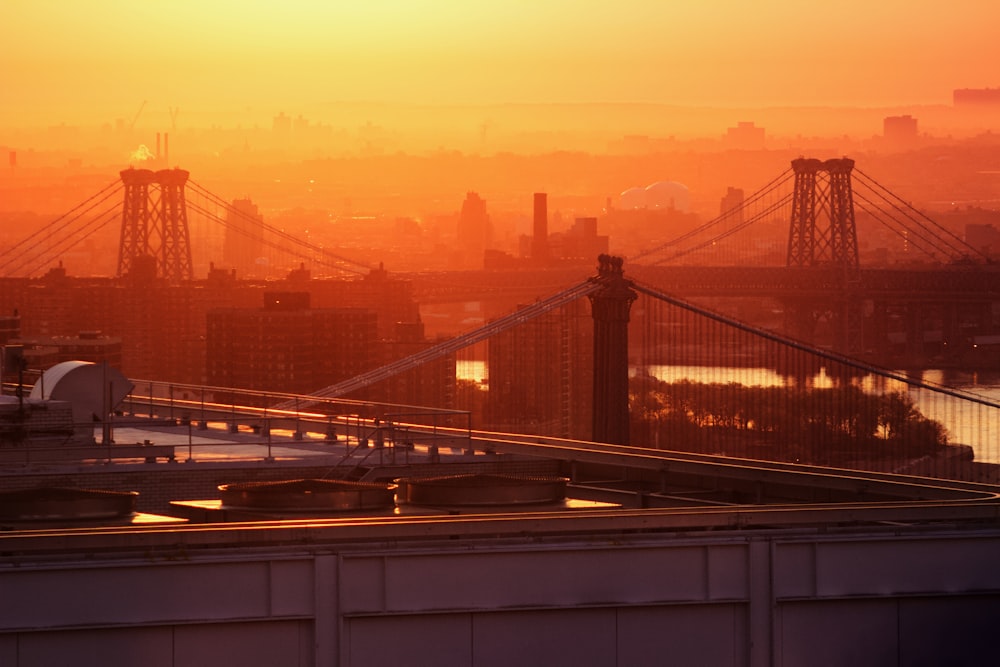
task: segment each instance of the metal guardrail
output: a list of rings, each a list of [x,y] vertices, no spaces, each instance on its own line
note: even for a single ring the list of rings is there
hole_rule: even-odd
[[[245,436],[233,444],[260,446],[263,455],[255,458],[273,462],[275,448],[302,447],[306,444],[342,444],[348,448],[341,460],[359,465],[377,451],[395,460],[397,456],[408,460],[409,453],[419,446],[433,458],[442,448],[471,452],[471,412],[364,401],[141,380],[133,380],[134,390],[121,404],[112,420],[119,427],[129,425],[128,418],[140,419],[132,425],[176,425],[188,427],[188,460],[194,460],[196,450],[206,445],[194,443],[196,432],[208,432],[210,428],[233,435],[241,433]],[[291,405],[289,409],[274,408],[280,402]],[[213,447],[225,447],[215,442]]]

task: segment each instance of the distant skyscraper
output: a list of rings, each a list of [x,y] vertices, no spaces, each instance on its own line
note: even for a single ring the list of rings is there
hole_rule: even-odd
[[[547,226],[548,219],[547,212],[547,193],[534,193],[533,227],[532,248],[532,258],[537,261],[547,261],[549,257],[548,233]]]
[[[744,202],[744,192],[741,188],[727,187],[726,195],[721,198],[720,205],[720,215],[725,215],[731,212],[732,221],[738,224],[743,222],[743,211],[742,206]]]
[[[885,117],[883,121],[883,136],[887,143],[894,147],[900,148],[912,145],[916,140],[918,136],[918,128],[917,119],[909,115],[904,115],[900,116],[895,116]]]
[[[756,127],[754,122],[738,122],[736,127],[727,128],[724,140],[729,147],[740,149],[753,150],[763,149],[765,145],[765,129],[761,127]]]
[[[981,89],[957,89],[953,91],[953,102],[954,106],[972,107],[976,106],[995,107],[1000,106],[1000,88],[985,88]]]
[[[281,112],[279,115],[274,117],[272,123],[272,131],[281,135],[286,136],[291,132],[292,126],[292,118]]]
[[[460,213],[457,230],[458,245],[463,254],[463,264],[468,268],[482,268],[484,251],[490,247],[492,233],[490,220],[486,208],[486,202],[476,192],[468,192]]]
[[[241,277],[256,277],[259,273],[261,278],[266,268],[257,263],[263,252],[263,216],[259,213],[258,208],[250,199],[238,199],[233,201],[227,213],[223,255],[224,262],[227,267],[236,269]]]

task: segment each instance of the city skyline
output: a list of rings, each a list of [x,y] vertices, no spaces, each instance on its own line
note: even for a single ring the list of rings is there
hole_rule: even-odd
[[[226,123],[267,124],[280,108],[297,109],[322,122],[337,114],[338,105],[358,102],[396,107],[428,105],[649,104],[703,107],[879,107],[950,104],[954,88],[998,86],[992,67],[1000,52],[992,33],[1000,12],[992,3],[962,0],[950,4],[842,1],[834,11],[821,12],[787,2],[617,3],[521,2],[455,6],[445,2],[404,3],[388,1],[347,5],[298,1],[279,6],[178,2],[167,11],[153,5],[100,0],[86,4],[5,2],[0,18],[7,28],[6,61],[0,80],[7,101],[0,113],[0,129],[52,123],[96,123],[123,116],[129,121],[141,102],[149,100],[146,114],[159,114],[167,126],[169,109],[183,109],[183,118],[227,119]]]

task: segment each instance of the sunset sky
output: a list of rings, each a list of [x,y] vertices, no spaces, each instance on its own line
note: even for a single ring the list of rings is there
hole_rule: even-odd
[[[171,2],[100,0],[3,0],[0,4],[3,64],[0,68],[0,127],[52,123],[98,123],[131,116],[143,101],[162,112],[175,105],[190,113],[240,113],[260,122],[281,110],[310,113],[341,101],[437,104],[632,102],[741,107],[768,106],[950,104],[952,88],[1000,86],[999,3],[994,0],[835,0],[825,3],[778,0],[617,0],[507,0],[500,2],[425,0],[306,1],[178,0]]]

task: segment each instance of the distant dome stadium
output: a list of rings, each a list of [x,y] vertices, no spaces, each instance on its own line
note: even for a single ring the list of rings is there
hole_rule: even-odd
[[[688,212],[690,208],[690,193],[688,188],[679,182],[671,181],[659,181],[644,188],[636,187],[631,188],[621,193],[619,199],[619,208],[627,210],[641,209],[662,210],[675,210],[681,212]]]
[[[646,192],[644,188],[637,187],[633,187],[621,193],[619,199],[619,207],[626,210],[646,208]]]

